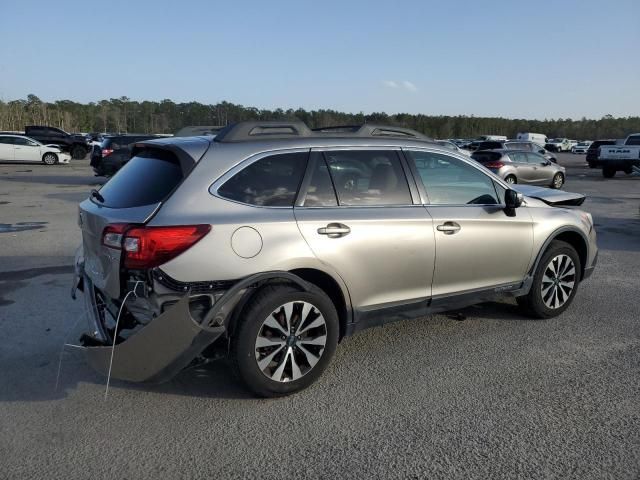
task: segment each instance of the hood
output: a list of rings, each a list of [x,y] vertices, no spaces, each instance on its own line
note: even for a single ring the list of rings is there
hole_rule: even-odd
[[[46,147],[56,151],[61,152],[61,150],[59,146],[55,144],[46,144],[48,145],[43,145]]]
[[[515,184],[510,187],[526,196],[540,200],[549,205],[554,206],[581,206],[587,196],[577,193],[568,192],[542,187],[530,186]]]

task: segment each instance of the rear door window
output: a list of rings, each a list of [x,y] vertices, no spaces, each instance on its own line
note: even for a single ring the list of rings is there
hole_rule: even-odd
[[[542,164],[546,162],[546,159],[542,156],[538,154],[534,153],[526,153],[527,160],[529,164],[532,164],[537,165]]]
[[[258,160],[246,167],[224,183],[217,191],[218,195],[224,198],[251,205],[264,206],[292,207],[294,203],[301,180],[307,164],[308,152],[296,152],[271,155]]]
[[[113,208],[128,208],[155,204],[165,200],[183,179],[183,172],[177,158],[169,152],[151,149],[139,153],[128,162],[99,190],[105,201],[98,204]]]
[[[392,150],[338,150],[324,152],[325,157],[340,205],[351,206],[362,206],[411,205],[412,201],[408,184],[398,153]]]
[[[520,163],[527,163],[526,153],[522,152],[512,152],[514,153],[509,153],[509,158],[513,161],[511,162]]]
[[[308,207],[324,207],[337,206],[338,204],[336,195],[327,164],[322,153],[313,151],[312,156],[311,171],[309,183],[306,190],[303,206]]]

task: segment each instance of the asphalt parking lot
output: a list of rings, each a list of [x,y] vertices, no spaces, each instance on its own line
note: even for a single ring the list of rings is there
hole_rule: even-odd
[[[80,329],[74,326],[83,309],[69,297],[73,254],[80,241],[76,206],[100,180],[91,174],[87,161],[73,161],[70,166],[0,165],[0,478],[292,478],[370,478],[640,478],[640,178],[619,174],[613,179],[603,179],[599,170],[587,169],[583,155],[559,154],[559,162],[568,168],[567,190],[588,194],[583,208],[593,214],[599,236],[600,257],[594,275],[580,287],[573,306],[559,318],[544,321],[522,318],[511,301],[491,303],[411,322],[402,322],[362,332],[343,341],[332,364],[316,385],[285,399],[266,400],[252,398],[233,380],[224,361],[182,373],[170,383],[151,387],[114,382],[105,401],[105,380],[92,372],[79,351],[67,350],[56,390],[58,360],[65,337],[72,342]]]

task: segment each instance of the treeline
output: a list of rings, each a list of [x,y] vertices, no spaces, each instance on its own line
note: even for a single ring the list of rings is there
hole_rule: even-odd
[[[369,114],[340,112],[332,110],[277,109],[273,110],[259,109],[225,102],[209,105],[196,102],[176,103],[168,99],[160,101],[133,101],[126,97],[115,98],[85,104],[67,100],[44,102],[34,95],[29,95],[26,99],[0,101],[0,131],[21,131],[25,125],[36,124],[54,126],[70,132],[107,132],[172,133],[186,125],[224,125],[244,120],[300,119],[311,127],[380,123],[412,128],[435,138],[472,138],[482,134],[499,134],[514,138],[517,132],[528,132],[543,133],[550,137],[566,137],[576,139],[622,138],[631,133],[640,131],[640,117],[613,118],[609,114],[600,119],[554,119],[536,120],[465,116],[443,116],[401,113],[390,115],[382,112]]]

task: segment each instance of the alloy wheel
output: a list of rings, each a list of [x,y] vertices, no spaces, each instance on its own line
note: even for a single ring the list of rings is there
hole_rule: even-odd
[[[255,356],[258,367],[263,374],[270,379],[279,382],[286,382],[298,380],[312,370],[322,357],[327,341],[327,326],[324,318],[320,311],[312,304],[304,301],[292,301],[278,307],[263,321],[255,342]]]
[[[563,178],[561,174],[557,174],[554,178],[553,183],[554,181],[554,187],[557,189],[561,188],[563,184]]]
[[[515,177],[511,176],[509,176],[504,180],[508,183],[511,184],[515,184],[516,182]]]
[[[56,159],[55,155],[51,154],[46,154],[43,159],[45,164],[50,165],[51,165],[55,164],[56,160]]]
[[[556,309],[562,307],[569,299],[575,287],[576,279],[576,268],[573,260],[567,254],[561,254],[556,256],[550,261],[545,270],[542,279],[541,295],[544,303],[549,309]]]

